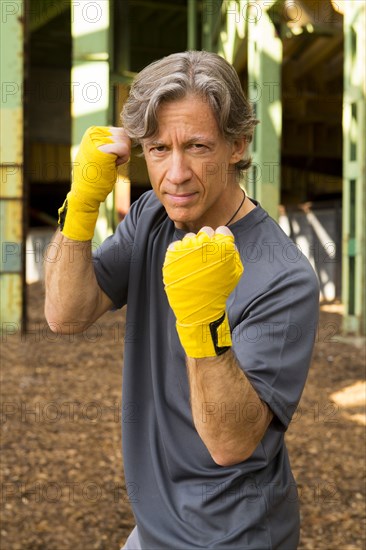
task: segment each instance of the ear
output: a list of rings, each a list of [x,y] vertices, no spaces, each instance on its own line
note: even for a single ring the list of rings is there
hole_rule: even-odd
[[[232,151],[231,157],[229,162],[230,164],[234,164],[241,160],[243,157],[248,145],[248,143],[245,137],[241,137],[243,138],[238,138],[233,141],[231,145]]]

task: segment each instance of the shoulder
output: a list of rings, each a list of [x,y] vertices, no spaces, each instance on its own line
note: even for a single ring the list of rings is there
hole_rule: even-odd
[[[155,195],[154,191],[150,190],[151,191],[144,192],[136,201],[132,203],[129,213],[132,216],[137,219],[145,212],[151,212],[165,210],[161,203]]]
[[[319,281],[312,266],[301,248],[289,238],[277,223],[264,209],[257,204],[257,208],[250,213],[246,221],[244,217],[243,224],[235,226],[235,238],[244,268],[243,282],[248,284],[252,292],[261,293],[273,287],[281,288],[291,285],[303,288],[305,292],[314,293],[314,297],[319,294]]]
[[[157,234],[160,234],[163,227],[167,230],[174,226],[168,217],[165,209],[153,191],[147,191],[140,196],[137,200],[133,202],[126,216],[118,225],[114,234],[114,242],[119,243],[125,246],[141,249],[146,247],[155,239]]]
[[[161,221],[167,218],[167,215],[165,209],[152,190],[143,193],[137,200],[133,202],[127,214],[117,227],[116,233],[123,232],[135,233],[137,229],[151,227],[156,224],[158,220]]]

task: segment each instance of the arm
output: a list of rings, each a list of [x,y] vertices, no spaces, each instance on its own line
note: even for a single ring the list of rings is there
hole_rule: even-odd
[[[97,282],[92,261],[91,240],[93,236],[100,205],[112,190],[117,176],[116,167],[128,160],[130,152],[130,141],[122,128],[91,127],[85,133],[75,160],[71,187],[64,204],[59,211],[59,221],[61,231],[57,232],[49,248],[46,269],[46,286],[45,315],[52,331],[64,333],[82,332],[112,306],[112,302],[101,289]]]
[[[198,433],[208,449],[213,459],[218,465],[227,466],[241,462],[249,458],[263,437],[273,415],[267,405],[261,400],[239,365],[233,351],[229,350],[222,355],[197,359],[188,357],[187,361],[191,398],[191,405],[194,423]]]
[[[238,463],[248,458],[260,442],[273,416],[266,404],[262,402],[239,365],[231,349],[232,344],[229,325],[225,311],[226,300],[240,279],[243,269],[232,233],[225,227],[221,227],[215,232],[210,228],[204,228],[196,235],[188,234],[180,241],[171,244],[167,252],[163,269],[165,287],[169,302],[177,318],[177,331],[187,356],[187,363],[190,386],[192,414],[196,429],[216,463],[224,466]]]
[[[47,321],[54,332],[67,333],[75,333],[82,332],[95,321],[113,305],[108,296],[102,291],[97,282],[92,261],[91,241],[82,242],[69,239],[59,231],[57,231],[49,247],[45,269],[45,285],[46,289],[45,314]]]
[[[318,315],[319,289],[315,275],[308,262],[301,261],[289,271],[281,258],[270,276],[260,277],[264,264],[248,268],[246,279],[241,281],[242,268],[238,251],[232,253],[231,232],[222,226],[214,233],[211,228],[203,228],[197,235],[188,234],[180,241],[171,244],[166,255],[163,271],[166,293],[177,320],[176,327],[187,358],[193,420],[198,433],[216,462],[222,465],[236,464],[249,457],[262,439],[271,421],[275,421],[277,430],[285,431],[300,399],[310,364]],[[242,289],[230,300],[232,315],[236,321],[233,333],[235,355],[232,350],[231,327],[225,321],[226,300],[239,281]],[[251,290],[257,288],[255,309],[250,307],[250,315],[243,315],[243,307],[248,308],[251,303]],[[254,326],[259,338],[246,337]]]

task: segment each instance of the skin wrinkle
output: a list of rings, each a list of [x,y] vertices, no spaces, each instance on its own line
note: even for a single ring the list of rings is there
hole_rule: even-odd
[[[158,124],[157,116],[159,108],[164,102],[177,101],[190,95],[196,95],[211,109],[221,133],[229,143],[244,136],[247,143],[251,142],[255,126],[259,122],[254,116],[252,107],[245,97],[237,74],[234,68],[220,57],[213,57],[210,53],[201,51],[197,52],[190,51],[171,55],[150,64],[138,74],[131,87],[128,99],[124,106],[121,114],[122,126],[126,128],[128,134],[135,143],[140,143],[145,139],[155,135]],[[240,158],[235,164],[235,170],[238,176],[248,169],[251,163],[251,158],[246,156]]]
[[[229,143],[224,139],[220,132],[210,107],[197,96],[188,96],[181,100],[165,103],[159,107],[159,129],[153,140],[158,143],[155,147],[151,145],[151,140],[143,141],[143,147],[151,184],[157,196],[164,206],[170,218],[174,221],[177,228],[196,232],[204,225],[217,227],[225,224],[233,212],[233,203],[240,204],[242,192],[236,180],[234,165],[243,156],[246,146],[245,138]],[[185,194],[192,194],[192,200],[184,204],[173,197]],[[203,138],[200,142],[195,140],[198,136]]]

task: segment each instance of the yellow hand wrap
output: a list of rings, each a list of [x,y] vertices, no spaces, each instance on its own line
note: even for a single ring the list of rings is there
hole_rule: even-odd
[[[163,279],[169,303],[176,316],[176,327],[182,345],[188,357],[199,358],[220,355],[229,349],[232,344],[230,329],[225,309],[227,298],[236,286],[243,272],[243,266],[234,242],[234,237],[220,234],[209,237],[206,232],[200,231],[195,237],[186,237],[174,244],[174,250],[168,249],[163,267]]]
[[[73,165],[72,186],[63,205],[58,211],[60,229],[65,236],[71,239],[81,241],[92,240],[96,223],[98,216],[100,203],[104,202],[109,193],[113,190],[117,175],[115,162],[118,155],[103,152],[98,149],[99,146],[113,142],[109,128],[92,126],[86,131],[83,137]]]

